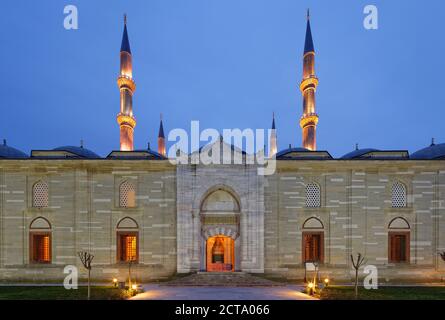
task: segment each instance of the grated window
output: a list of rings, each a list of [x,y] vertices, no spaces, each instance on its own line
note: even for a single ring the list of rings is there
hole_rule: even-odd
[[[134,184],[128,181],[124,181],[120,186],[119,191],[119,206],[122,207],[135,207],[135,199],[136,193]]]
[[[399,182],[395,182],[392,186],[392,207],[396,208],[405,207],[407,203],[406,198],[406,188],[404,184]]]
[[[40,181],[36,183],[35,183],[33,187],[33,207],[41,208],[44,207],[48,207],[48,185],[46,182]]]
[[[318,184],[314,183],[311,183],[306,186],[306,207],[319,207],[321,206],[320,195],[320,188]]]

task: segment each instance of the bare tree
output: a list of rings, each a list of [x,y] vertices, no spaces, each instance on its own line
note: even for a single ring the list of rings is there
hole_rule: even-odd
[[[84,251],[81,251],[77,253],[83,265],[88,271],[88,300],[90,300],[90,286],[91,270],[92,268],[91,263],[94,258],[94,256],[88,252]]]
[[[355,260],[353,255],[350,256],[353,267],[355,270],[355,299],[358,299],[358,273],[361,266],[365,263],[365,258],[360,254],[362,253],[358,253],[357,256],[357,260]]]

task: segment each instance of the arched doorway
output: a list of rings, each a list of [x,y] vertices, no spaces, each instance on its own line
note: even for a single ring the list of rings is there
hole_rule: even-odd
[[[240,220],[240,209],[239,200],[233,191],[222,186],[218,186],[208,191],[201,202],[200,214],[201,230],[201,245],[200,270],[210,272],[230,272],[237,271],[241,268],[239,264],[240,250],[239,228]]]
[[[206,272],[229,272],[234,271],[235,263],[235,241],[230,237],[222,235],[216,235],[218,236],[209,237],[206,242]]]

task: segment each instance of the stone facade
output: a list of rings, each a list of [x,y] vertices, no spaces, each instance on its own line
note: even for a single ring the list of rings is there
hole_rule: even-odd
[[[253,164],[223,165],[182,164],[174,165],[167,160],[130,160],[32,159],[20,160],[0,160],[0,278],[3,282],[26,281],[59,281],[65,277],[63,270],[66,265],[75,265],[84,273],[76,252],[82,250],[91,251],[94,255],[93,279],[108,281],[115,277],[124,281],[128,272],[128,265],[116,262],[117,223],[128,216],[137,223],[139,235],[139,262],[132,267],[133,274],[140,281],[167,278],[176,274],[205,270],[205,240],[212,235],[225,235],[235,239],[235,270],[300,280],[304,277],[302,235],[306,227],[323,233],[324,260],[319,272],[334,279],[351,279],[350,255],[360,252],[367,258],[367,264],[377,266],[381,281],[399,282],[440,280],[445,274],[445,264],[436,253],[445,250],[445,160],[278,160],[276,173],[269,176],[258,175],[258,166]],[[30,263],[29,235],[31,223],[40,216],[50,222],[52,238],[52,262],[47,265]],[[390,222],[400,217],[409,224],[410,246],[409,263],[400,264],[388,262],[388,238]],[[122,181],[132,181],[136,188],[136,208],[123,208],[119,207],[119,186]],[[44,181],[48,184],[49,204],[47,208],[33,208],[32,203],[32,188],[37,181]],[[407,187],[407,206],[402,208],[393,208],[391,204],[392,186],[398,180]],[[315,182],[320,188],[320,207],[306,207],[306,185]],[[310,224],[309,218],[316,218],[321,224]]]
[[[176,179],[175,168],[167,161],[82,160],[0,160],[0,226],[1,230],[0,247],[0,280],[5,281],[34,281],[57,280],[64,278],[63,268],[67,265],[77,265],[80,271],[84,272],[76,253],[81,250],[91,251],[94,255],[92,276],[96,279],[110,280],[116,277],[123,280],[128,272],[128,265],[116,263],[116,230],[118,222],[127,216],[137,221],[139,232],[139,263],[132,267],[134,275],[139,279],[157,279],[173,275],[176,271]],[[29,226],[36,217],[43,217],[51,224],[52,242],[52,263],[48,265],[30,264],[29,243]],[[136,186],[136,208],[119,208],[118,185],[125,180],[132,180]],[[45,208],[32,208],[32,186],[37,181],[45,181],[49,187],[49,206]]]

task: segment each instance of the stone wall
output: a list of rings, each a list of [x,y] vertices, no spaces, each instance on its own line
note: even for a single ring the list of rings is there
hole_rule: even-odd
[[[437,252],[445,249],[445,224],[444,220],[445,206],[445,161],[378,161],[374,160],[344,161],[278,161],[276,175],[266,177],[265,190],[265,273],[300,279],[304,278],[304,270],[302,260],[302,227],[305,220],[311,217],[316,217],[324,224],[324,263],[320,269],[323,274],[339,279],[351,279],[351,270],[350,255],[359,252],[366,256],[367,264],[377,266],[380,278],[384,281],[422,281],[430,279],[440,280],[445,275],[445,264],[438,256]],[[388,225],[395,217],[402,217],[410,223],[410,264],[394,264],[388,262]],[[392,208],[391,199],[391,186],[394,181],[400,181],[407,186],[408,203],[406,208]],[[306,183],[315,182],[321,187],[321,208],[306,208]]]
[[[0,258],[0,280],[5,281],[17,280],[24,281],[59,280],[64,278],[63,269],[66,265],[76,265],[84,272],[76,253],[81,250],[86,250],[94,254],[94,266],[92,275],[95,279],[109,281],[115,277],[124,280],[129,268],[116,262],[116,226],[123,217],[131,217],[137,222],[139,231],[139,265],[133,267],[135,276],[139,279],[161,278],[170,276],[176,272],[176,181],[175,168],[168,161],[76,160],[2,160],[0,164],[0,213],[1,217]],[[37,217],[44,217],[51,223],[52,243],[52,265],[30,264],[29,249],[29,225]],[[136,185],[136,208],[119,208],[119,184],[125,180],[131,180]],[[34,183],[40,180],[45,181],[49,187],[49,207],[40,209],[32,207],[32,188]]]

